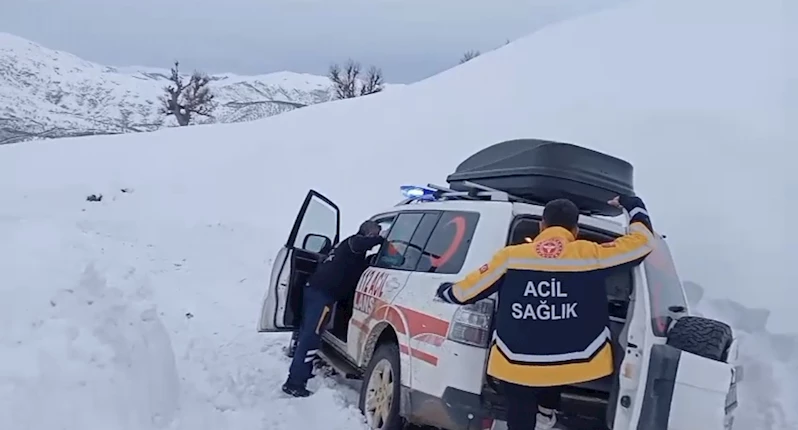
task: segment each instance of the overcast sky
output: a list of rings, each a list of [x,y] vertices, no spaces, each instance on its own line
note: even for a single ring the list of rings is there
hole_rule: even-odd
[[[365,64],[380,66],[389,82],[412,82],[434,74],[455,64],[464,51],[472,49],[486,51],[527,34],[548,23],[617,3],[623,0],[239,0],[192,0],[185,2],[158,0],[0,0],[0,30],[27,38],[51,48],[68,51],[93,62],[117,66],[136,65],[167,67],[177,58],[186,69],[200,69],[211,73],[224,72],[255,74],[285,70],[324,74],[331,62],[343,61],[351,57]]]

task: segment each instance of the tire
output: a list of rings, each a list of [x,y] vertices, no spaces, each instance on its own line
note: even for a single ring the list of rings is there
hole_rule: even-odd
[[[692,316],[686,316],[679,319],[668,333],[667,344],[683,351],[716,361],[726,362],[733,339],[732,329],[725,323],[715,320]]]
[[[404,420],[400,415],[400,385],[401,387],[399,346],[393,343],[384,343],[378,346],[369,363],[364,375],[359,398],[359,408],[365,417],[369,427],[376,430],[401,430],[404,425]],[[390,387],[383,386],[382,391],[378,392],[380,381],[391,381]],[[383,379],[386,369],[390,369],[390,378]],[[380,402],[380,399],[385,400],[386,396],[390,397],[389,403]],[[375,409],[375,404],[381,404],[381,412]],[[375,403],[367,405],[376,396]]]

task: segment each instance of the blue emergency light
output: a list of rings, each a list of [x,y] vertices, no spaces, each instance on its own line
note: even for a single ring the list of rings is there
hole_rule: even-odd
[[[435,196],[436,190],[426,187],[410,185],[404,185],[399,188],[404,196],[410,199],[427,200],[435,200]]]

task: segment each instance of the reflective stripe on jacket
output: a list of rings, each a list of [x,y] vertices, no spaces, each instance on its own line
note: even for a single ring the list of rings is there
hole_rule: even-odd
[[[490,261],[455,284],[442,284],[438,296],[449,302],[459,304],[473,303],[498,291],[498,306],[494,322],[495,329],[489,357],[488,374],[500,380],[527,386],[560,386],[598,379],[613,373],[613,367],[605,279],[610,270],[623,269],[640,263],[651,251],[653,235],[645,208],[635,211],[629,233],[609,243],[601,244],[575,239],[572,233],[561,227],[551,227],[541,232],[533,242],[502,248]]]

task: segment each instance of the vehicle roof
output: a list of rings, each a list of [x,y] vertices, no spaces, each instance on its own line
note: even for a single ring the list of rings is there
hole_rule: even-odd
[[[389,213],[424,210],[458,210],[482,212],[491,209],[495,209],[499,206],[512,205],[513,215],[528,214],[534,216],[542,216],[544,206],[527,203],[500,201],[472,200],[441,200],[415,203],[411,204],[401,204],[379,212],[374,216]],[[624,217],[608,217],[582,214],[579,218],[579,225],[619,235],[625,234],[627,225]]]
[[[445,200],[418,202],[411,204],[400,204],[376,213],[376,215],[400,212],[428,210],[457,210],[466,211],[483,212],[492,208],[503,207],[511,203],[504,201],[488,201],[466,200],[456,200]]]

